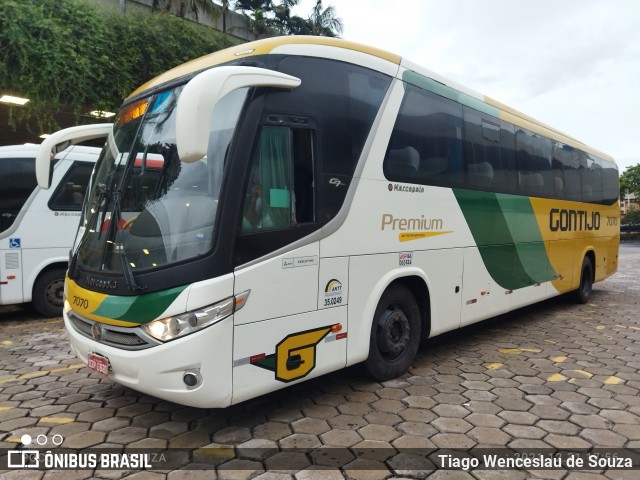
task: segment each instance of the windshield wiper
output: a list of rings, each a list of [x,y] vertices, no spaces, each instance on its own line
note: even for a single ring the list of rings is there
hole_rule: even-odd
[[[103,251],[103,266],[107,249],[107,242],[113,238],[113,244],[116,249],[119,256],[123,275],[128,290],[132,292],[138,292],[143,291],[148,287],[138,285],[125,252],[123,242],[118,249],[116,241],[119,232],[118,227],[121,218],[122,218],[120,205],[121,201],[120,191],[116,191],[112,193],[113,203],[112,216],[107,231],[107,237],[105,243],[105,247]]]

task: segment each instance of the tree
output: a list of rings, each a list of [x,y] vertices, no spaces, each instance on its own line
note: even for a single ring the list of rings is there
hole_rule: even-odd
[[[640,209],[637,209],[637,208],[630,211],[626,214],[621,222],[622,225],[640,225]]]
[[[343,32],[343,24],[341,19],[337,17],[335,7],[331,6],[324,8],[322,0],[317,0],[309,18],[304,18],[291,15],[291,9],[298,4],[300,0],[280,0],[279,4],[271,0],[237,0],[235,4],[237,10],[242,12],[248,19],[252,32],[258,36],[276,33],[295,35],[310,35],[336,37]]]
[[[640,198],[640,164],[628,167],[622,174],[620,177],[620,193],[622,199],[628,194],[634,194]]]
[[[230,9],[230,4],[229,0],[222,0],[222,9],[221,13],[222,17],[222,23],[223,33],[227,33],[226,17],[227,13]]]
[[[125,97],[138,86],[168,69],[200,56],[229,46],[233,43],[228,37],[203,26],[182,20],[172,15],[151,15],[132,10],[125,15],[115,12],[105,12],[93,3],[77,0],[2,0],[0,4],[0,86],[32,100],[25,106],[10,109],[11,125],[33,118],[39,124],[35,126],[41,133],[58,128],[55,118],[57,110],[84,116],[90,110],[115,111]]]
[[[336,16],[336,11],[335,7],[331,5],[325,8],[323,8],[322,0],[317,0],[316,4],[313,8],[311,16],[309,18],[310,27],[312,36],[313,35],[335,37],[339,36],[343,30],[343,23],[341,19]]]
[[[203,12],[213,17],[214,17],[220,13],[214,4],[212,0],[152,0],[152,10],[156,10],[156,9],[172,13],[180,17],[184,18],[187,13],[191,12],[196,20],[198,19],[198,13]]]
[[[272,0],[237,0],[235,4],[236,10],[241,11],[247,19],[249,23],[249,27],[252,33],[259,37],[267,34],[273,31],[275,25],[274,22],[274,14],[273,16],[274,6]]]
[[[291,9],[299,3],[299,0],[284,0],[278,5],[273,5],[273,11],[275,15],[274,22],[275,27],[282,33],[291,34],[291,23],[294,18],[299,18],[301,17],[291,16]]]

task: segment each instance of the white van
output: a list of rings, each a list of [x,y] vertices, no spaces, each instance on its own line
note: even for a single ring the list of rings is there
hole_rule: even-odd
[[[35,171],[35,157],[38,145],[0,146],[0,306],[31,301],[40,314],[50,317],[62,315],[64,279],[68,264],[69,251],[75,238],[85,192],[94,166],[100,152],[98,148],[74,145],[53,157],[53,172],[51,188],[46,190],[37,187]]]

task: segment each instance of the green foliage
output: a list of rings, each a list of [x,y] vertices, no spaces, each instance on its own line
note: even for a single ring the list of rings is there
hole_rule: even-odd
[[[83,0],[3,0],[0,5],[0,86],[3,92],[9,92],[32,99],[26,108],[12,109],[23,118],[36,117],[44,131],[57,127],[53,118],[55,110],[65,108],[79,114],[95,109],[115,111],[124,98],[143,83],[166,70],[189,60],[231,45],[231,41],[224,35],[167,14],[148,14],[132,11],[124,15],[117,12],[105,11]]]
[[[273,0],[236,0],[235,9],[242,12],[248,20],[251,30],[255,35],[259,36],[275,32],[291,35],[310,35],[336,37],[343,32],[343,21],[336,16],[336,9],[332,6],[324,8],[322,0],[317,0],[310,15],[307,19],[297,16],[291,16],[291,8],[297,5],[299,0],[280,0],[278,4]]]
[[[640,209],[635,208],[637,209],[632,210],[626,214],[621,222],[624,225],[636,225],[640,224]]]
[[[620,194],[623,199],[626,194],[634,194],[640,197],[640,164],[633,166],[629,167],[624,171],[620,177]]]
[[[212,0],[152,0],[152,10],[158,9],[178,15],[180,17],[185,17],[185,15],[189,13],[193,15],[195,19],[198,19],[198,15],[200,11],[208,14],[213,17],[217,15],[219,11],[214,4]]]

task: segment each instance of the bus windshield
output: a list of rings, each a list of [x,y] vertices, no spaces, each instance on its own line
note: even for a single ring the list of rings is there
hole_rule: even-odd
[[[246,95],[246,89],[236,90],[219,101],[212,114],[211,129],[207,154],[193,163],[181,163],[177,150],[175,136],[175,112],[182,85],[124,106],[117,116],[112,133],[109,137],[93,173],[75,245],[73,266],[88,271],[129,276],[130,272],[153,269],[199,256],[208,252],[212,246],[214,226],[223,176],[225,156]]]

